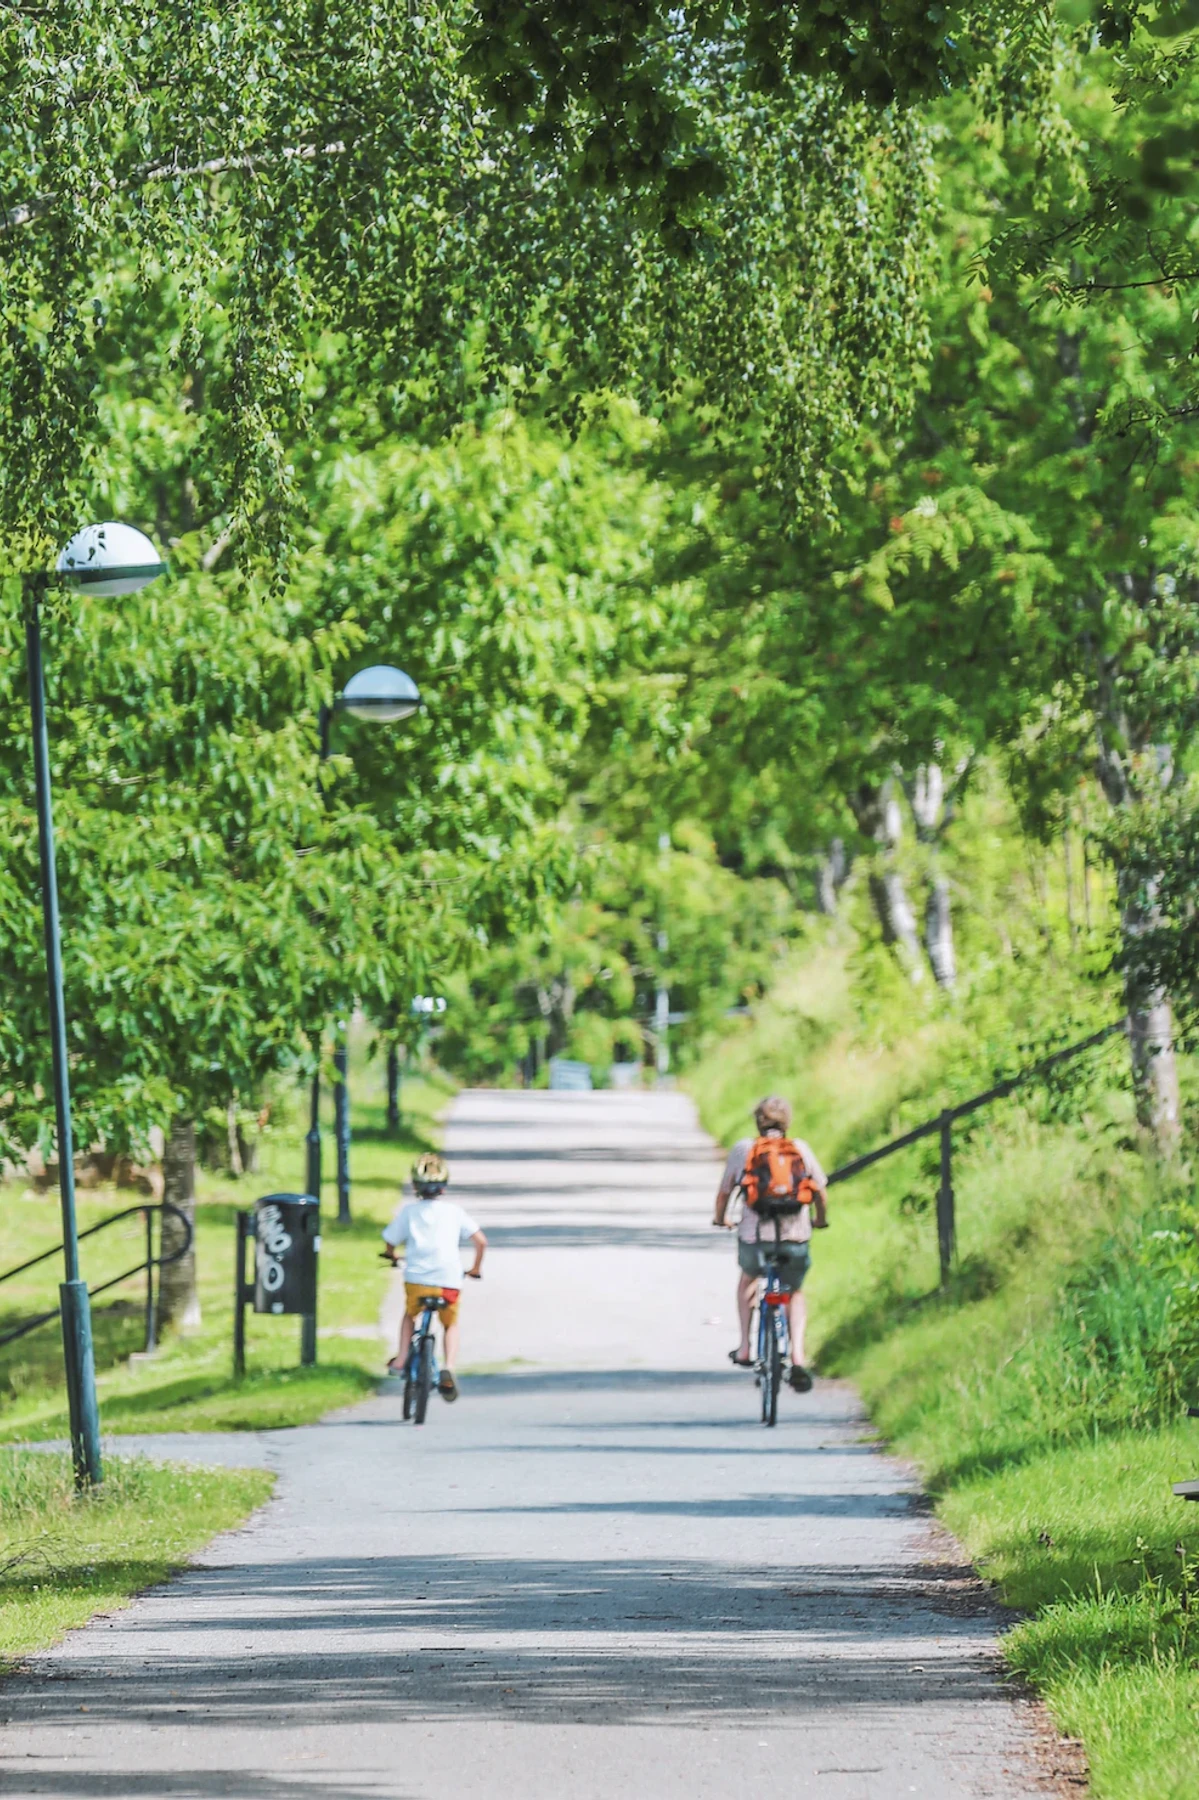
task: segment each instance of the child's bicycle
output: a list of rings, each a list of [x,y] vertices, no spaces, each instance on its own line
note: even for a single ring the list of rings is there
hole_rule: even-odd
[[[429,1294],[422,1299],[422,1310],[414,1325],[412,1340],[404,1372],[402,1417],[406,1421],[412,1418],[417,1426],[425,1423],[430,1395],[438,1380],[439,1374],[434,1335],[434,1321],[436,1314],[452,1303],[445,1294]]]
[[[425,1423],[430,1395],[440,1379],[434,1332],[434,1319],[458,1297],[455,1289],[423,1296],[420,1313],[415,1320],[409,1352],[403,1371],[404,1379],[402,1414],[404,1421],[411,1419],[418,1425]],[[473,1279],[478,1280],[483,1278],[472,1270],[465,1272]],[[384,1261],[393,1261],[386,1253],[381,1253]]]

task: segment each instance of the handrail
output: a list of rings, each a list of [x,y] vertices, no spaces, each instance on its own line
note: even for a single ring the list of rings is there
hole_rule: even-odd
[[[955,1247],[955,1209],[952,1182],[952,1125],[954,1121],[1010,1094],[1022,1085],[1047,1073],[1051,1068],[1092,1048],[1119,1032],[1127,1030],[1127,1020],[1123,1018],[1113,1022],[1082,1040],[1053,1053],[1027,1069],[954,1106],[943,1109],[938,1115],[881,1146],[846,1163],[828,1175],[826,1184],[830,1186],[850,1178],[888,1156],[936,1132],[941,1135],[941,1182],[937,1197],[938,1231],[942,1286],[947,1282]]]
[[[157,1325],[153,1273],[182,1259],[192,1247],[194,1236],[192,1224],[185,1213],[172,1203],[161,1202],[132,1206],[109,1216],[77,1235],[80,1241],[138,1213],[145,1218],[147,1254],[143,1261],[89,1290],[89,1297],[94,1297],[146,1270],[147,1278],[145,1347],[148,1352],[155,1347]],[[155,1212],[161,1215],[169,1213],[183,1226],[183,1242],[166,1257],[161,1256],[161,1216],[159,1235],[160,1255],[153,1255],[152,1216]],[[0,1348],[60,1316],[56,1307],[25,1321],[18,1327],[0,1335]],[[61,1242],[36,1256],[0,1274],[0,1284],[58,1255],[64,1247]]]

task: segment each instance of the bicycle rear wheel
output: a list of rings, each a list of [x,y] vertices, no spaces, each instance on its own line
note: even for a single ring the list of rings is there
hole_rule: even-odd
[[[420,1426],[425,1422],[432,1385],[432,1376],[434,1352],[433,1336],[431,1331],[422,1338],[420,1346],[414,1398],[415,1403],[414,1410],[415,1423]]]
[[[763,1423],[769,1427],[775,1426],[777,1419],[778,1398],[782,1375],[782,1358],[775,1307],[768,1307],[765,1329],[765,1351],[762,1362],[761,1399],[762,1403],[761,1414]]]

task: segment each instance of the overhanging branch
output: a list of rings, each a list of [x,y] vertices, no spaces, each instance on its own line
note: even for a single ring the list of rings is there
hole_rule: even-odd
[[[314,160],[319,157],[345,155],[348,147],[345,141],[336,140],[324,145],[286,146],[277,153],[216,157],[192,165],[181,165],[175,160],[144,164],[132,171],[128,183],[112,184],[109,191],[129,193],[152,183],[232,173],[250,173],[278,162]],[[7,209],[4,214],[4,230],[13,231],[35,222],[51,211],[62,199],[61,195],[49,194]],[[93,199],[105,194],[105,184],[96,181],[90,190]]]

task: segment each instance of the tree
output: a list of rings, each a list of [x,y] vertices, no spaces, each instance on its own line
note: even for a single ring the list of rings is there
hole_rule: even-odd
[[[679,71],[697,54],[732,53],[745,69],[749,92],[765,96],[786,88],[797,76],[826,82],[842,94],[881,109],[934,97],[984,70],[1000,46],[1018,66],[1042,32],[1048,9],[1036,0],[992,0],[988,7],[931,7],[906,0],[849,0],[833,9],[819,0],[794,0],[783,6],[759,0],[737,7],[652,0],[528,0],[516,7],[497,0],[476,0],[467,34],[467,60],[489,102],[509,123],[530,125],[539,140],[563,152],[579,183],[622,187],[649,204],[672,233],[727,176],[727,164],[696,114]]]
[[[528,927],[543,899],[573,881],[574,857],[556,819],[605,689],[660,626],[664,608],[625,588],[645,558],[660,503],[627,454],[644,428],[631,412],[568,445],[504,416],[433,451],[403,442],[312,458],[301,477],[314,483],[314,522],[289,585],[205,567],[194,537],[175,543],[172,579],[117,601],[82,593],[47,622],[73,1082],[81,1143],[144,1144],[150,1128],[255,1098],[272,1073],[309,1067],[308,1032],[359,1003],[384,1022],[493,938]],[[6,973],[0,1031],[7,1146],[17,1150],[47,1131],[48,1048],[37,928],[37,871],[29,755],[14,618],[8,617],[8,743],[0,743],[0,809],[11,854],[1,871],[0,965]],[[348,718],[318,779],[316,713],[356,666],[398,656],[416,673],[430,707],[400,732],[364,732]]]
[[[918,339],[927,171],[918,130],[793,80],[771,95],[750,95],[734,53],[698,40],[683,57],[680,91],[720,144],[728,175],[703,212],[703,252],[684,258],[618,197],[572,184],[547,147],[485,114],[459,60],[467,12],[455,5],[418,14],[400,0],[304,0],[281,15],[252,0],[164,11],[63,1],[4,19],[0,81],[13,130],[0,143],[0,179],[12,202],[0,247],[6,327],[0,347],[0,538],[10,559],[35,562],[62,538],[104,477],[103,408],[115,372],[146,401],[167,389],[186,410],[187,488],[168,509],[172,520],[211,528],[210,546],[248,530],[278,551],[297,500],[294,448],[345,421],[350,394],[367,399],[355,422],[432,435],[468,415],[478,396],[505,390],[576,421],[587,394],[611,387],[658,406],[685,393],[712,425],[740,426],[752,402],[771,427],[762,455],[804,504],[818,502],[828,445],[867,407],[889,409]]]

